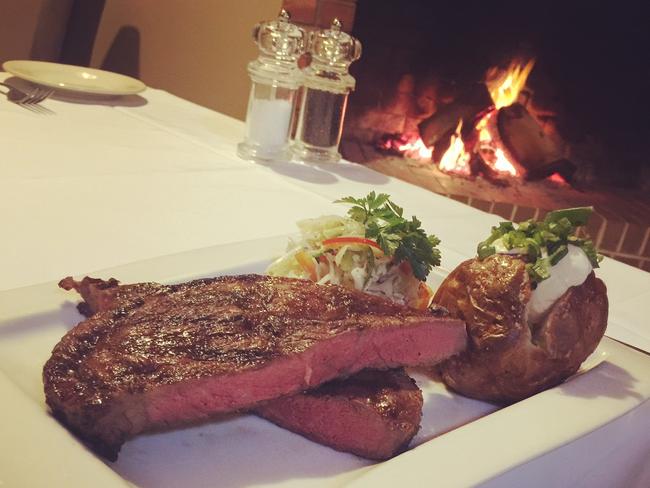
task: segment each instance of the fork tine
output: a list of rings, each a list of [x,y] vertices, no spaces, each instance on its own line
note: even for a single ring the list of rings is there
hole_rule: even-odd
[[[28,98],[23,103],[32,105],[37,98],[37,97],[40,92],[40,91],[39,87],[30,92]]]
[[[27,93],[22,93],[22,97],[16,100],[15,99],[15,103],[20,104],[18,105],[28,104],[31,97],[31,95]]]
[[[30,103],[26,105],[24,105],[34,112],[39,113],[45,113],[45,111],[46,109],[42,106],[36,103]]]
[[[38,103],[40,104],[35,104],[32,106],[37,107],[40,113],[49,115],[50,114],[54,114],[54,112],[42,104]]]
[[[31,103],[23,105],[26,109],[27,108],[36,113],[43,114],[53,114],[54,112],[48,108],[41,104],[34,102],[36,103]]]
[[[29,92],[25,92],[13,87],[8,87],[18,95],[10,101],[35,113],[46,114],[50,114],[55,113],[46,107],[40,105],[40,103],[54,93],[54,90],[40,87],[36,87]],[[4,87],[9,85],[3,83]]]
[[[40,113],[37,107],[39,107],[31,104],[25,103],[18,103],[18,105],[32,112],[36,113]]]
[[[41,102],[51,94],[51,92],[50,91],[39,88],[38,88],[33,92],[31,93],[31,97],[24,103],[33,104],[37,104]]]
[[[52,91],[40,88],[36,88],[34,91],[30,92],[27,96],[17,102],[20,104],[31,105],[37,104],[41,102],[46,98],[51,95]]]

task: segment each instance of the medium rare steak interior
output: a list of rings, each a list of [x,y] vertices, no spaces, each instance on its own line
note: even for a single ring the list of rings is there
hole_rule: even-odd
[[[303,280],[251,275],[195,281],[179,285],[160,286],[156,292],[94,315],[69,332],[55,348],[44,369],[46,399],[54,414],[100,453],[114,460],[122,443],[138,433],[205,420],[226,412],[254,408],[261,402],[313,388],[334,378],[348,376],[366,368],[384,369],[435,362],[459,351],[465,346],[466,336],[463,322],[403,307],[386,300],[336,286],[319,285]]]
[[[257,414],[281,426],[322,444],[366,458],[380,460],[387,459],[405,450],[419,429],[422,415],[423,397],[414,380],[401,369],[387,371],[365,370],[345,379],[334,380],[306,393],[283,397],[264,404],[254,409]]]

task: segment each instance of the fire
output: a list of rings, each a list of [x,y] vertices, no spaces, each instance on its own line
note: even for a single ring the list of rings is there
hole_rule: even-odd
[[[410,158],[415,159],[430,160],[432,157],[434,147],[426,146],[422,139],[418,136],[394,135],[386,135],[378,144],[379,148],[383,150],[396,152]]]
[[[476,128],[478,135],[478,151],[487,165],[497,172],[506,173],[512,176],[517,176],[517,171],[513,164],[509,161],[502,148],[496,142],[491,133],[489,123],[492,117],[496,114],[496,109],[488,113],[477,123]]]
[[[417,139],[410,141],[405,142],[404,144],[398,145],[398,150],[402,151],[408,157],[416,159],[431,159],[433,151],[433,147],[427,147],[419,136]]]
[[[491,68],[486,75],[486,84],[495,107],[480,119],[475,128],[477,142],[473,150],[479,153],[481,158],[490,169],[503,175],[514,176],[518,175],[517,167],[512,163],[507,152],[504,148],[495,125],[491,120],[500,108],[506,107],[516,102],[521,91],[525,86],[528,77],[534,65],[534,59],[524,63],[513,60],[506,71],[496,68]],[[472,156],[465,150],[465,146],[461,138],[462,119],[451,138],[449,148],[440,160],[439,166],[441,170],[465,174],[471,174],[471,169],[469,163]]]
[[[547,178],[551,181],[557,184],[562,185],[568,185],[567,181],[558,173],[553,173]]]
[[[525,87],[526,81],[535,63],[535,60],[530,60],[525,65],[517,61],[512,61],[507,70],[503,71],[498,68],[491,68],[486,75],[486,85],[493,101],[496,109],[509,106],[516,102],[520,92]]]
[[[500,110],[517,102],[520,93],[524,88],[535,63],[533,59],[526,62],[513,60],[505,71],[497,67],[489,69],[486,75],[485,85],[490,94],[494,106],[489,108],[487,112],[479,115],[474,130],[467,134],[467,140],[463,141],[462,136],[463,118],[460,119],[451,137],[449,146],[438,163],[438,167],[443,171],[464,175],[472,175],[472,169],[491,179],[516,177],[526,174],[525,166],[514,158],[508,147],[502,140],[497,122],[497,116]],[[426,146],[421,138],[416,134],[385,134],[378,143],[379,149],[407,156],[414,159],[431,160],[434,148]],[[464,122],[469,123],[470,119],[467,115]],[[553,180],[560,182],[559,174]]]
[[[470,155],[465,149],[465,147],[461,137],[462,123],[462,118],[450,139],[450,145],[449,147],[442,157],[439,163],[439,168],[444,171],[468,175],[472,172],[469,165]]]

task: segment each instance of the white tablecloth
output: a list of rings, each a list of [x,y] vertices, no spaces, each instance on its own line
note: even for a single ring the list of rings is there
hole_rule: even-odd
[[[0,290],[6,290],[154,257],[213,245],[294,233],[296,220],[328,213],[343,214],[346,208],[331,202],[345,195],[363,196],[371,190],[390,193],[395,201],[422,220],[425,229],[438,235],[443,241],[443,266],[449,269],[474,254],[476,245],[499,219],[462,204],[348,162],[321,167],[291,163],[262,165],[240,160],[235,156],[235,146],[243,134],[243,123],[159,91],[149,88],[141,96],[87,103],[49,99],[43,104],[52,114],[35,113],[0,99],[1,142],[0,173],[0,213],[3,222],[0,243]],[[630,477],[630,464],[648,457],[650,446],[646,434],[639,437],[638,414],[634,424],[618,421],[592,435],[621,444],[627,435],[637,449],[632,456],[607,463],[607,455],[596,464],[589,457],[573,455],[590,446],[588,441],[577,442],[504,476],[503,483],[514,485],[529,474],[539,475],[547,469],[560,469],[557,478],[563,485],[573,484],[579,475],[607,473],[607,480],[617,484],[650,479],[647,472]],[[607,335],[650,351],[650,274],[608,259],[597,273],[607,282],[612,313],[619,319]],[[646,407],[643,416],[647,433],[650,424]]]

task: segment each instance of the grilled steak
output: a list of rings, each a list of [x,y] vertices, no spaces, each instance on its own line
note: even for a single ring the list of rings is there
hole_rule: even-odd
[[[366,458],[380,460],[387,459],[406,449],[410,441],[419,429],[423,402],[422,393],[415,383],[402,369],[387,371],[365,370],[345,379],[332,381],[314,390],[273,400],[256,408],[255,412],[266,419],[315,441],[338,450],[349,452]]]
[[[170,287],[154,283],[141,283],[120,285],[118,280],[111,278],[107,280],[85,277],[80,281],[76,281],[71,277],[67,277],[59,282],[59,286],[66,290],[76,290],[84,299],[77,306],[80,313],[87,317],[99,312],[128,306],[134,302],[141,301],[148,296],[171,291]]]
[[[70,331],[55,348],[44,368],[44,382],[47,402],[56,416],[97,451],[110,459],[115,459],[122,443],[138,433],[201,421],[229,411],[254,408],[262,402],[315,387],[334,378],[347,376],[366,368],[382,369],[435,362],[459,351],[465,346],[466,336],[463,322],[403,307],[384,299],[334,286],[322,286],[304,280],[245,275],[196,281],[172,286],[153,285],[155,293],[120,302],[118,308],[99,312]]]
[[[419,429],[423,401],[421,392],[415,383],[402,369],[388,371],[365,370],[348,378],[331,381],[313,390],[268,401],[253,409],[255,413],[281,426],[327,446],[371,459],[387,459],[404,450]],[[79,282],[68,276],[59,285],[66,290],[76,289],[85,301],[79,304],[79,311],[88,316],[98,312],[113,309],[136,302],[150,295],[164,292],[170,287],[153,283],[144,283],[121,285],[114,278],[107,281],[86,277]]]

